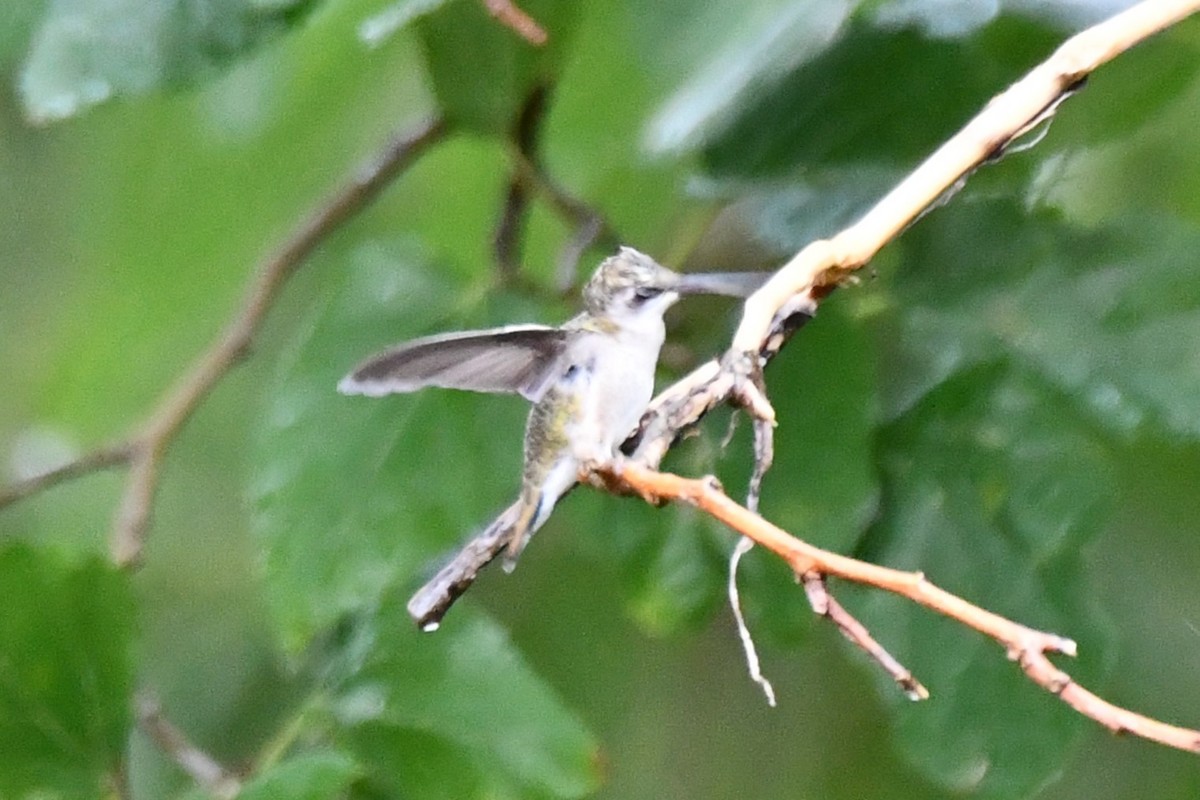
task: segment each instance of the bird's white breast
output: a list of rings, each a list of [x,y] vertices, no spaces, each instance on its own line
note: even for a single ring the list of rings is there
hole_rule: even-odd
[[[633,327],[621,327],[611,333],[597,333],[586,337],[579,360],[572,359],[581,367],[580,381],[581,401],[575,428],[571,436],[575,457],[583,461],[591,460],[610,461],[620,445],[637,424],[653,393],[656,364],[665,334],[660,318],[657,325],[650,324]]]

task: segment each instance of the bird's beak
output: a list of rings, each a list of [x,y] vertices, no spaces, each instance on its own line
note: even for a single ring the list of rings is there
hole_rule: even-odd
[[[681,294],[708,294],[738,297],[746,297],[762,286],[773,273],[765,272],[699,273],[680,275],[678,281],[671,289]]]

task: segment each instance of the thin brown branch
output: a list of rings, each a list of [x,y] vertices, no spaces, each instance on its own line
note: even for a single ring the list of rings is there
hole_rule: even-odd
[[[493,255],[502,281],[507,285],[511,284],[519,273],[521,236],[529,205],[529,197],[525,183],[519,180],[510,180],[506,190],[499,223],[493,236]]]
[[[614,247],[622,243],[612,227],[601,213],[570,193],[550,177],[540,160],[539,151],[540,134],[551,91],[549,86],[539,85],[532,90],[525,101],[510,135],[512,167],[499,223],[493,238],[493,252],[502,277],[506,282],[514,280],[519,267],[520,245],[533,194],[537,193],[546,199],[553,210],[576,230],[560,252],[556,271],[558,288],[565,293],[571,289],[575,281],[579,260],[587,249],[599,241]]]
[[[535,46],[542,46],[547,42],[548,38],[546,31],[529,15],[510,0],[483,0],[485,8],[491,16],[515,32],[531,44]]]
[[[139,728],[181,769],[212,796],[221,800],[233,800],[241,790],[241,782],[236,775],[225,768],[213,757],[193,744],[182,731],[165,717],[158,699],[150,693],[142,691],[135,698],[135,715]]]
[[[126,442],[94,450],[68,463],[48,471],[0,488],[0,509],[16,502],[65,482],[102,470],[125,464],[132,458],[132,449],[130,444]]]
[[[806,595],[814,612],[835,624],[845,637],[860,648],[890,676],[910,700],[917,701],[928,699],[929,692],[914,675],[873,638],[865,626],[852,615],[829,593],[824,576],[818,573],[809,573],[801,577]]]
[[[511,171],[500,220],[493,238],[493,253],[502,278],[510,283],[518,274],[520,258],[520,247],[531,200],[530,191],[532,187],[520,167],[514,166]],[[511,144],[520,155],[518,162],[538,163],[537,153],[541,130],[550,93],[549,87],[543,84],[535,86],[526,97],[510,135]]]
[[[614,228],[601,212],[557,183],[530,153],[518,149],[513,154],[515,169],[515,179],[534,189],[544,197],[557,214],[575,226],[575,233],[560,254],[557,271],[559,288],[564,291],[568,290],[574,282],[579,260],[587,249],[597,243],[615,247],[623,242]]]
[[[165,394],[130,444],[130,474],[116,518],[111,545],[113,558],[120,565],[134,564],[140,559],[163,461],[175,435],[226,373],[247,356],[260,326],[288,278],[331,233],[373,201],[387,185],[421,153],[444,134],[446,126],[442,118],[432,117],[394,139],[374,162],[312,213],[258,269],[234,316],[212,344]]]
[[[839,578],[897,594],[986,635],[998,642],[1032,681],[1063,700],[1074,709],[1116,733],[1128,733],[1186,751],[1200,753],[1200,731],[1171,725],[1114,705],[1079,686],[1047,658],[1048,652],[1075,656],[1076,644],[1072,640],[1021,625],[973,604],[930,583],[922,574],[891,569],[823,550],[794,537],[726,496],[715,479],[688,479],[627,462],[618,474],[606,476],[605,481],[624,483],[630,490],[651,501],[683,501],[701,510],[781,557],[797,574]]]
[[[544,195],[557,212],[578,226],[582,226],[599,221],[602,237],[615,243],[619,240],[614,230],[598,211],[554,181],[536,162],[531,160],[524,153],[517,153],[514,157],[515,165],[522,178]]]

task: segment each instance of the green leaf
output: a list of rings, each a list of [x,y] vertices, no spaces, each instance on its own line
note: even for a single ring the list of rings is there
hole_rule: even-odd
[[[749,93],[726,125],[715,127],[701,139],[707,168],[716,175],[769,176],[812,166],[861,163],[910,168],[970,118],[982,104],[1053,49],[1058,36],[1041,26],[1003,17],[969,38],[958,40],[931,40],[910,29],[887,30],[856,20],[827,49],[804,60],[767,90]],[[931,91],[931,76],[941,76]]]
[[[1086,685],[1111,661],[1112,645],[1096,609],[1096,588],[1088,581],[1079,555],[1084,544],[1102,530],[1112,502],[1114,469],[1108,452],[1061,394],[1030,372],[999,366],[958,374],[882,434],[879,454],[884,478],[884,503],[863,552],[871,561],[900,569],[923,571],[931,581],[981,606],[1020,623],[1072,637],[1080,643],[1081,659],[1063,666]],[[1022,798],[1053,777],[1089,721],[1026,679],[996,643],[900,598],[872,590],[862,615],[869,628],[931,690],[931,700],[917,705],[904,700],[890,680],[880,676],[882,691],[892,704],[897,747],[927,775],[949,788],[983,797]]]
[[[41,17],[43,8],[48,0],[0,0],[0,70],[7,74],[19,62],[27,47],[29,38]]]
[[[495,134],[507,134],[515,122],[522,106],[535,88],[552,86],[570,49],[571,37],[583,4],[540,0],[520,3],[520,8],[533,18],[548,34],[547,44],[537,47],[488,14],[483,4],[475,0],[450,0],[434,9],[419,9],[413,24],[420,38],[435,93],[445,115],[454,123],[472,131]]]
[[[238,796],[240,800],[324,800],[342,795],[361,771],[353,759],[343,753],[332,750],[321,750],[296,755],[270,767],[246,784]]]
[[[377,46],[416,19],[444,6],[450,0],[401,0],[391,4],[386,8],[363,21],[359,28],[359,34],[363,41],[371,46]]]
[[[1039,20],[1067,31],[1080,29],[1101,22],[1114,12],[1113,5],[1101,3],[1080,3],[1073,0],[1047,0],[1032,4],[1013,0],[987,3],[965,2],[946,2],[942,0],[875,0],[871,4],[871,16],[876,23],[888,27],[920,27],[926,35],[935,38],[953,38],[967,35],[992,22],[1004,12]]]
[[[1200,436],[1200,408],[1194,401],[1200,386],[1200,285],[1191,273],[1192,256],[1200,245],[1200,230],[1162,217],[1127,220],[1090,232],[1061,223],[1051,213],[1026,214],[1007,201],[977,203],[963,202],[934,214],[903,243],[904,257],[893,300],[905,309],[888,341],[887,413],[900,414],[946,377],[1002,353],[1044,376],[1114,434],[1125,438],[1145,425],[1191,441]]]
[[[1200,37],[1187,25],[1168,36],[1156,37],[1097,73],[1086,91],[1063,106],[1046,144],[1057,151],[1045,159],[1030,193],[1035,201],[1061,208],[1070,218],[1093,224],[1133,215],[1139,217],[1159,214],[1200,224],[1200,202],[1194,189],[1199,173],[1191,146],[1196,95],[1200,87],[1193,68],[1200,53]],[[1147,83],[1146,74],[1160,74],[1162,79]]]
[[[751,0],[721,0],[700,5],[684,2],[661,2],[642,11],[646,18],[639,27],[670,36],[655,42],[660,71],[679,71],[680,83],[648,122],[646,143],[652,152],[672,153],[692,150],[719,134],[758,96],[772,89],[782,76],[821,53],[836,38],[855,4],[841,0]]]
[[[733,540],[721,526],[694,510],[680,507],[655,509],[639,504],[600,499],[564,509],[562,525],[596,533],[603,548],[617,554],[621,561],[625,598],[632,616],[645,630],[657,635],[667,635],[705,624],[720,605],[723,596],[725,561]],[[599,503],[604,505],[603,513],[591,513]]]
[[[302,0],[283,0],[267,3],[256,0],[186,0],[172,3],[146,2],[139,0],[50,0],[20,77],[20,91],[27,116],[37,123],[64,119],[111,98],[179,84],[209,72],[286,28]]]
[[[409,798],[579,797],[594,790],[599,782],[597,746],[577,719],[519,657],[508,637],[495,623],[468,608],[457,609],[435,634],[421,634],[412,625],[405,608],[406,594],[394,593],[384,600],[377,613],[359,624],[358,635],[369,640],[361,647],[365,657],[336,688],[332,709],[344,737],[367,772],[367,785]]]
[[[46,792],[78,797],[96,797],[118,772],[130,727],[131,637],[134,626],[134,608],[126,577],[98,559],[89,559],[72,566],[49,553],[14,544],[0,550],[0,586],[4,586],[4,612],[0,616],[0,752],[0,797],[26,797]]]

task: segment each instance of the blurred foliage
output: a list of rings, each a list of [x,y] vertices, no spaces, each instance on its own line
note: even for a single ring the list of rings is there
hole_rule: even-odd
[[[966,0],[646,0],[520,3],[550,33],[547,48],[532,48],[471,0],[0,0],[0,340],[6,387],[0,420],[4,480],[20,479],[122,435],[217,332],[255,264],[397,132],[438,111],[452,130],[374,205],[328,239],[286,289],[247,364],[230,375],[185,428],[168,461],[144,569],[126,576],[105,565],[103,545],[122,475],[94,475],[0,513],[0,797],[199,797],[203,794],[130,724],[132,687],[153,686],[171,719],[214,756],[248,775],[243,798],[778,797],[1196,798],[1200,788],[1194,757],[1108,736],[1026,681],[993,643],[889,596],[834,587],[934,693],[916,707],[812,615],[785,567],[759,551],[744,560],[743,599],[782,705],[769,711],[748,680],[723,601],[729,533],[695,513],[580,491],[564,502],[511,577],[489,571],[433,637],[416,633],[402,608],[409,591],[511,498],[519,470],[523,401],[435,392],[377,400],[337,396],[336,379],[363,356],[393,341],[438,330],[567,318],[574,305],[556,296],[556,257],[575,230],[540,198],[523,228],[520,282],[501,282],[490,249],[511,169],[512,127],[532,91],[550,92],[536,155],[555,181],[604,214],[624,240],[678,267],[765,267],[850,221],[969,116],[1071,32],[1112,12],[1121,2],[983,3]],[[927,575],[980,605],[1077,639],[1081,654],[1071,673],[1113,700],[1186,725],[1199,723],[1200,597],[1195,520],[1200,518],[1200,282],[1192,268],[1200,241],[1200,160],[1193,126],[1200,103],[1200,25],[1190,21],[1122,56],[1065,105],[1041,143],[990,167],[878,256],[861,286],[837,292],[775,362],[766,377],[782,423],[762,502],[765,515],[816,544]],[[670,455],[670,468],[743,487],[750,468],[749,430],[720,411]],[[726,302],[694,300],[672,313],[663,381],[723,347],[737,314]]]
[[[37,552],[19,542],[0,552],[0,580],[8,598],[0,622],[0,739],[5,755],[5,767],[0,772],[0,795],[20,797],[33,795],[46,785],[80,797],[98,794],[103,778],[115,773],[129,731],[130,709],[128,700],[133,675],[129,648],[136,614],[126,578],[96,558],[73,567],[53,552]]]

